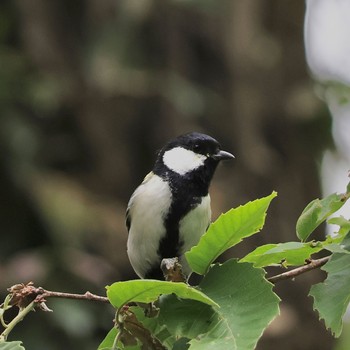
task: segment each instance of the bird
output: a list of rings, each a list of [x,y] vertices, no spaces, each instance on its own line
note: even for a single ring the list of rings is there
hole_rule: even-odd
[[[211,220],[211,211],[209,187],[216,169],[220,161],[233,159],[235,157],[230,153],[221,149],[219,142],[211,136],[197,132],[191,132],[177,137],[171,140],[159,151],[152,171],[147,174],[143,181],[136,189],[131,196],[126,211],[126,224],[128,231],[127,252],[131,265],[138,276],[143,279],[165,280],[160,266],[163,259],[178,257],[184,274],[188,277],[191,271],[183,254],[197,244],[201,236],[206,232]]]

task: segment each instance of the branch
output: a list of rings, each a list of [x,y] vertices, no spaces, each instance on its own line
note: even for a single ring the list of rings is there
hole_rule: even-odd
[[[21,309],[26,307],[29,303],[34,302],[38,306],[45,311],[49,311],[46,306],[45,302],[47,298],[60,298],[80,300],[85,300],[101,302],[106,303],[110,303],[107,297],[100,296],[87,292],[83,294],[78,294],[59,292],[46,290],[41,287],[35,287],[32,282],[25,284],[17,284],[8,289],[11,296],[10,305],[16,305]]]
[[[282,280],[291,279],[296,277],[304,273],[323,266],[324,265],[330,260],[330,256],[329,256],[322,258],[318,259],[310,260],[308,264],[288,271],[271,277],[267,279],[272,283],[275,283]]]
[[[3,311],[0,315],[1,323],[5,329],[0,335],[0,343],[5,341],[10,333],[17,324],[23,320],[23,319],[29,312],[38,308],[44,311],[51,311],[45,303],[47,298],[59,298],[94,301],[106,303],[110,303],[107,297],[100,296],[87,292],[83,294],[78,294],[58,292],[46,290],[41,287],[35,287],[32,282],[25,284],[17,284],[8,289],[10,294],[5,300],[5,302],[0,306],[4,312],[13,306],[17,306],[19,309],[17,316],[7,325],[3,319]]]
[[[58,298],[72,299],[79,300],[83,300],[94,301],[98,302],[109,303],[109,301],[107,297],[105,297],[93,294],[88,291],[83,294],[67,293],[61,292],[49,291],[41,288],[37,288],[42,290],[42,294],[38,294],[38,296],[35,301],[39,303],[41,299],[51,298],[49,297]]]

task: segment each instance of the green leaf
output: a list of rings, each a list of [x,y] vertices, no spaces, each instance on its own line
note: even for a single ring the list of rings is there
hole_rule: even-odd
[[[130,350],[139,350],[141,347],[141,343],[145,348],[159,349],[164,347],[157,346],[160,342],[167,346],[167,348],[172,348],[176,340],[168,331],[164,325],[159,323],[157,317],[149,317],[145,316],[145,309],[137,306],[129,307],[127,314],[123,319],[123,335],[120,337],[118,346]],[[115,328],[113,328],[107,335],[97,350],[112,350],[114,345],[115,340],[120,331]]]
[[[219,304],[220,308],[214,306],[215,314],[211,320],[209,331],[190,341],[191,346],[190,350],[209,349],[227,350],[229,349],[250,350],[254,349],[258,340],[269,323],[279,314],[279,297],[271,291],[273,285],[264,278],[265,272],[263,269],[255,268],[249,263],[240,263],[232,259],[221,265],[214,265],[209,271],[200,284],[200,289]]]
[[[185,254],[188,262],[192,270],[199,274],[205,274],[212,262],[219,256],[228,249],[240,242],[244,238],[252,235],[260,231],[264,224],[267,210],[272,199],[278,195],[275,191],[269,196],[249,202],[243,206],[233,209],[221,215],[215,222],[211,224],[207,232],[201,238],[197,246],[194,246],[190,251]]]
[[[26,349],[22,346],[22,342],[20,341],[13,341],[11,342],[1,342],[0,345],[0,350],[24,350]]]
[[[298,238],[302,241],[306,241],[312,232],[332,214],[340,209],[346,202],[350,198],[350,193],[348,192],[344,194],[340,194],[334,193],[328,196],[323,199],[316,199],[309,203],[303,211],[297,222],[296,226],[296,230]]]
[[[166,326],[159,317],[149,317],[145,315],[145,310],[140,307],[131,307],[130,310],[136,315],[137,319],[144,327],[150,331],[152,335],[168,348],[171,350],[176,342],[176,338],[169,331]],[[160,298],[160,301],[164,297],[168,297],[165,295]],[[205,303],[200,305],[206,305]]]
[[[130,280],[132,281],[117,282],[107,287],[107,296],[114,307],[118,308],[128,303],[133,302],[149,303],[157,300],[160,295],[165,294],[175,294],[182,298],[196,300],[209,305],[216,305],[216,303],[200,291],[184,283],[178,283],[154,280]]]
[[[328,275],[325,281],[312,286],[309,294],[314,298],[314,308],[319,312],[320,318],[324,319],[327,328],[330,328],[335,337],[339,337],[342,330],[342,318],[350,302],[350,254],[334,254],[328,263],[321,268],[328,273]]]
[[[335,243],[325,244],[324,249],[325,249],[333,253],[339,253],[350,254],[350,251],[348,249],[347,250],[343,244]]]
[[[350,220],[345,219],[344,217],[340,216],[341,217],[336,217],[330,218],[327,222],[330,224],[334,224],[339,226],[339,230],[336,237],[332,239],[339,241],[342,241],[345,236],[350,232]]]
[[[190,342],[190,350],[211,350],[215,349],[220,350],[234,350],[238,349],[235,341],[233,337],[231,338],[230,334],[228,331],[226,335],[226,333],[216,334],[210,334],[210,336],[206,335],[202,337],[198,340],[194,340]]]
[[[189,339],[185,338],[181,338],[175,342],[173,348],[172,346],[172,350],[186,350],[188,349],[190,345],[188,343]]]
[[[254,267],[261,267],[274,265],[293,266],[303,265],[307,259],[310,259],[312,254],[316,253],[324,249],[322,242],[310,242],[306,243],[296,242],[286,242],[288,243],[273,244],[269,244],[261,246],[257,248],[253,251],[241,259],[240,262],[249,262],[254,263]]]
[[[98,350],[111,350],[113,346],[116,336],[117,338],[118,332],[116,328],[112,328],[108,333],[105,338],[101,343],[98,348]]]
[[[208,305],[191,300],[183,300],[171,295],[160,297],[160,307],[159,322],[165,325],[170,332],[177,338],[187,339],[187,343],[196,338],[201,341],[192,341],[190,349],[200,350],[223,349],[236,349],[235,340],[234,336],[226,322],[213,308]]]
[[[191,339],[196,337],[199,335],[208,331],[210,327],[211,321],[215,313],[214,309],[210,306],[193,300],[185,299],[180,299],[174,295],[167,295],[161,297],[159,301],[160,312],[159,315],[159,322],[165,325],[170,332],[177,338],[184,337]]]

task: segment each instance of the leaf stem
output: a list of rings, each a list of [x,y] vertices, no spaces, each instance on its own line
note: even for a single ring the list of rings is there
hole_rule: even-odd
[[[311,261],[307,264],[294,269],[288,271],[268,278],[268,279],[271,283],[275,283],[282,280],[291,279],[296,277],[302,274],[317,268],[319,268],[326,264],[329,261],[331,256],[328,256],[323,258],[310,260]]]
[[[13,329],[18,323],[22,321],[25,316],[31,311],[34,310],[35,306],[36,303],[33,301],[24,308],[19,311],[16,317],[12,319],[12,321],[8,324],[7,325],[5,329],[0,335],[0,343],[6,341],[8,336]]]

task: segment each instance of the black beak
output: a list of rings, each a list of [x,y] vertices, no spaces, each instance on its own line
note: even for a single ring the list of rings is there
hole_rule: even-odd
[[[223,160],[227,160],[235,158],[235,156],[228,152],[221,150],[219,151],[211,157],[214,159],[219,161]]]

